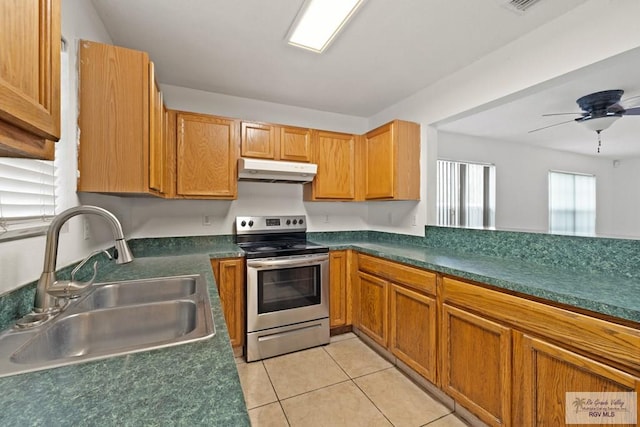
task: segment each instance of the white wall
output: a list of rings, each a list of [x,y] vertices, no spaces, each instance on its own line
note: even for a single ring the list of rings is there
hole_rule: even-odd
[[[75,191],[76,156],[77,88],[76,61],[77,39],[82,38],[105,42],[112,42],[90,2],[83,0],[63,0],[62,5],[62,34],[68,43],[67,54],[61,57],[68,62],[62,66],[68,77],[68,84],[66,96],[68,104],[62,106],[62,139],[56,146],[57,184],[59,189],[56,202],[58,212],[79,204]],[[44,256],[45,240],[44,235],[15,241],[0,242],[0,294],[37,279],[42,271]],[[63,266],[82,258],[96,247],[106,247],[107,243],[98,239],[84,240],[82,230],[82,218],[75,218],[70,221],[68,231],[61,232],[57,266]]]
[[[346,203],[302,202],[302,185],[240,182],[238,186],[238,199],[233,201],[181,200],[168,200],[132,198],[127,200],[131,212],[128,235],[132,237],[150,237],[221,234],[232,234],[235,217],[247,215],[306,214],[308,218],[308,231],[358,230],[367,229],[367,203]],[[243,119],[354,133],[365,133],[368,122],[366,118],[350,116],[201,91],[168,85],[160,85],[168,108]],[[203,225],[203,216],[210,216],[211,225]]]
[[[590,0],[582,5],[486,56],[468,66],[371,117],[369,123],[370,129],[395,118],[415,121],[422,125],[421,177],[429,177],[422,189],[421,201],[417,210],[427,212],[424,224],[436,224],[435,197],[436,185],[434,172],[438,148],[438,134],[432,127],[441,121],[462,117],[520,97],[570,78],[570,72],[640,46],[640,27],[636,22],[640,12],[640,0]],[[414,230],[401,225],[396,231],[410,234]],[[625,29],[623,38],[618,31],[599,31],[604,28]],[[594,28],[598,36],[588,36]]]
[[[438,157],[442,159],[487,163],[493,163],[496,168],[496,229],[547,233],[548,229],[548,170],[557,170],[596,175],[597,212],[596,231],[597,235],[611,235],[616,228],[617,219],[612,215],[611,207],[619,203],[617,196],[627,197],[616,191],[613,162],[609,159],[583,155],[503,141],[496,141],[452,133],[438,132]]]

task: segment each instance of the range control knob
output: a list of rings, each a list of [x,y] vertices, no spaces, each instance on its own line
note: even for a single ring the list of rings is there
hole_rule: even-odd
[[[291,224],[291,220],[287,219],[286,221],[286,225],[290,225]]]
[[[295,218],[293,221],[294,226],[295,225],[297,224],[297,220]]]
[[[246,221],[242,220],[244,221],[240,221],[242,222],[240,223],[242,227],[246,226]]]
[[[303,219],[300,219],[299,222],[300,225],[302,225],[304,221]]]
[[[252,227],[254,224],[253,220],[250,220],[248,223],[249,227]]]

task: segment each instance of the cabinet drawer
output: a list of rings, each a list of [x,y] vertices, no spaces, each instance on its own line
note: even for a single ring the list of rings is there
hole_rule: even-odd
[[[636,371],[640,371],[640,330],[610,322],[578,313],[485,288],[450,278],[444,277],[442,297],[444,303],[460,306],[510,324],[520,330],[529,331],[572,347],[580,352],[585,352],[630,368]]]
[[[394,282],[408,286],[417,290],[428,294],[435,295],[436,279],[436,274],[431,272],[389,261],[367,255],[359,254],[358,259],[358,269]]]

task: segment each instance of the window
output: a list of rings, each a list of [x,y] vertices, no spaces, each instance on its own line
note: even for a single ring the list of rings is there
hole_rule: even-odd
[[[459,226],[473,228],[495,228],[495,165],[443,160],[437,160],[437,225],[446,226]]]
[[[596,205],[596,176],[555,171],[549,171],[549,232],[556,234],[591,236],[595,235]]]
[[[45,161],[26,159],[0,158],[0,240],[6,240],[38,234],[42,234],[46,229],[49,221],[55,212],[55,168],[52,161]]]

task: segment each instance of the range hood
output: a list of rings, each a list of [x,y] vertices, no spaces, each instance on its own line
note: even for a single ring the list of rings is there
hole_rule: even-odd
[[[303,184],[312,181],[317,171],[317,164],[269,160],[246,158],[240,158],[238,161],[238,179],[242,181],[272,182],[289,183],[296,183]]]

